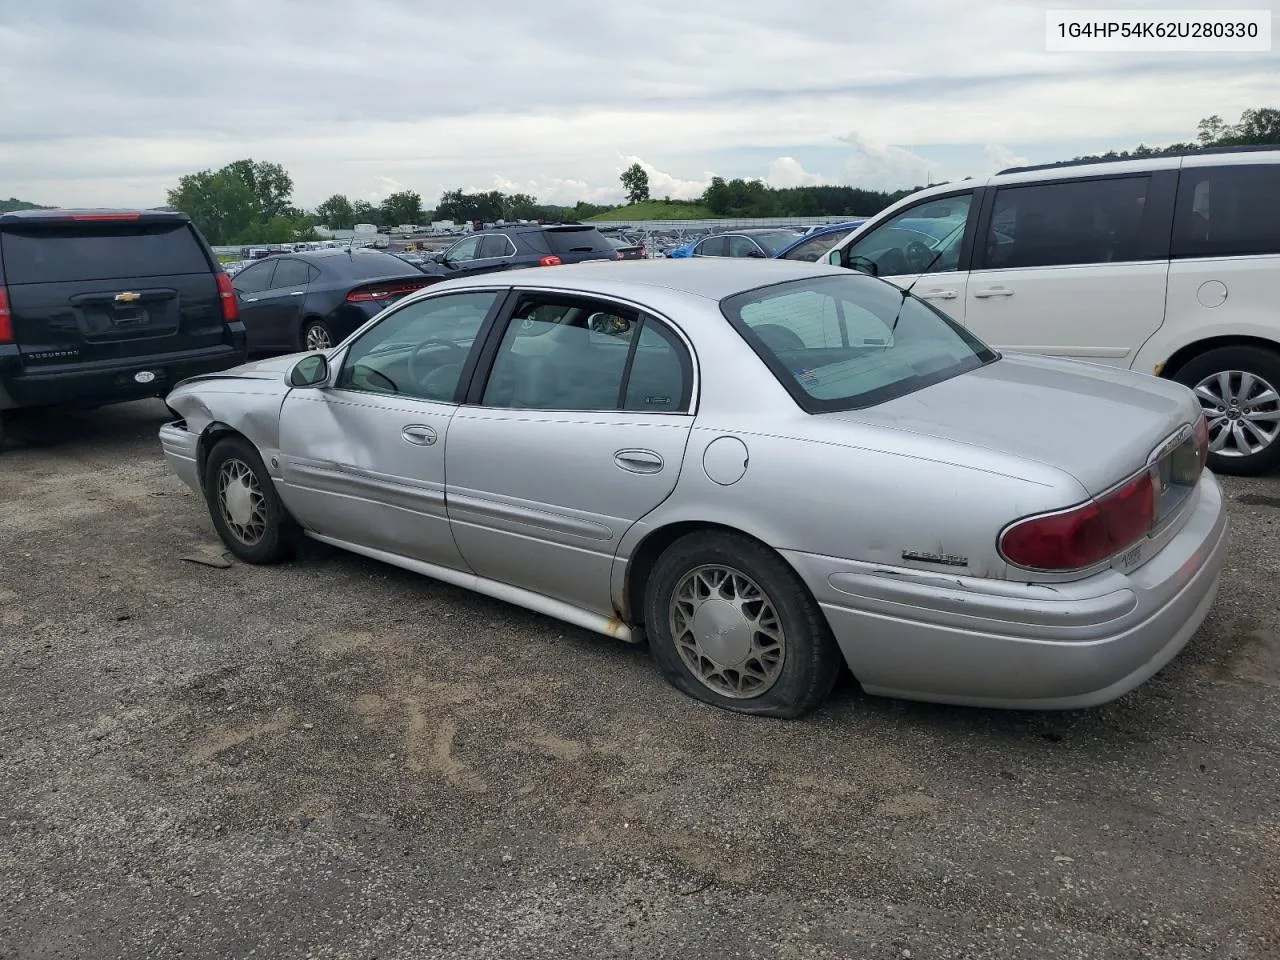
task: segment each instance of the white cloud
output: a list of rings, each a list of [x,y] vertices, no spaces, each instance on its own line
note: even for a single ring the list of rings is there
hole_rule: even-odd
[[[1027,164],[1029,159],[1018,155],[1009,149],[999,144],[989,143],[984,146],[983,153],[990,166],[990,172],[994,172],[1004,168],[1019,166]]]
[[[639,164],[649,177],[649,196],[659,199],[666,197],[673,199],[695,199],[705,191],[710,175],[702,180],[682,179],[661,170],[639,156],[624,156],[622,166],[617,170],[618,174],[635,163]]]
[[[853,152],[846,161],[844,171],[850,184],[869,189],[894,190],[923,185],[934,179],[942,179],[938,165],[905,149],[881,143],[857,132],[851,132],[837,138],[853,147]]]
[[[825,177],[806,171],[800,163],[792,157],[785,156],[777,158],[770,163],[765,178],[766,183],[776,188],[784,188],[820,185],[829,182]]]

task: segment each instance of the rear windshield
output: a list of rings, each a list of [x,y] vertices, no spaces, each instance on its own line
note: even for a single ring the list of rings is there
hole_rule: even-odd
[[[3,233],[1,252],[7,281],[11,284],[80,281],[166,276],[197,273],[211,273],[212,269],[196,236],[186,223],[168,224],[123,225],[114,223],[99,226],[84,224],[50,228],[6,228]]]
[[[930,306],[885,281],[851,275],[809,278],[750,291],[723,300],[721,310],[803,408],[812,413],[852,409],[883,402],[968,371],[996,359],[997,355],[973,336]]]
[[[603,235],[596,228],[570,228],[566,229],[545,230],[544,234],[553,253],[558,254],[596,252],[613,253],[613,249]]]

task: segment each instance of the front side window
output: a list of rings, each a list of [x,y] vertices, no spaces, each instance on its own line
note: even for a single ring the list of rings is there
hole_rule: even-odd
[[[1183,168],[1179,180],[1172,245],[1172,257],[1206,257],[1280,253],[1280,164],[1243,164],[1208,168]]]
[[[464,365],[486,318],[499,296],[495,291],[480,291],[439,296],[409,304],[387,315],[352,344],[344,360],[336,382],[339,388],[437,401],[452,401],[459,385]]]
[[[250,266],[238,273],[233,279],[233,287],[239,294],[250,294],[260,292],[269,288],[277,263],[274,259],[268,259]]]
[[[728,256],[738,258],[753,257],[764,257],[763,253],[759,247],[750,237],[735,235],[728,238],[729,245],[728,250]]]
[[[577,411],[615,411],[619,409],[670,413],[688,410],[691,366],[679,341],[656,321],[644,319],[633,309],[599,301],[542,294],[527,294],[518,303],[501,342],[481,402],[485,406],[506,408]]]
[[[972,193],[933,200],[911,207],[871,230],[853,243],[848,251],[848,266],[880,277],[954,271],[958,269],[962,241],[973,198]]]
[[[473,236],[460,241],[447,250],[445,256],[447,260],[462,262],[477,259],[478,251],[482,238],[481,236]]]
[[[853,409],[884,402],[968,371],[996,359],[996,354],[958,325],[924,303],[889,284],[853,275],[816,277],[767,287],[730,297],[721,303],[722,312],[802,407],[810,412]]]
[[[807,262],[818,262],[834,247],[845,240],[853,231],[850,229],[846,230],[818,234],[797,245],[784,255],[783,259]]]
[[[985,267],[989,269],[1124,262],[1141,259],[1142,226],[1150,177],[1138,176],[999,188],[985,239]]]

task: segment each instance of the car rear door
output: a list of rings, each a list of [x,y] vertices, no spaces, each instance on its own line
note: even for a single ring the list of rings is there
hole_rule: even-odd
[[[10,221],[0,231],[0,256],[3,260],[14,338],[26,369],[54,371],[77,364],[170,354],[219,346],[225,337],[223,313],[212,260],[189,221],[172,215],[91,215],[54,220]]]
[[[455,542],[468,565],[480,576],[517,586],[611,617],[610,580],[613,557],[626,530],[664,501],[677,483],[693,418],[694,368],[691,352],[678,332],[665,321],[595,297],[525,291],[514,298],[505,323],[500,323],[480,359],[480,374],[450,424],[446,450],[448,511]]]
[[[1140,346],[1161,326],[1164,316],[1176,170],[1001,185],[992,190],[983,206],[963,321],[976,335],[998,349],[1052,355],[1129,367]]]

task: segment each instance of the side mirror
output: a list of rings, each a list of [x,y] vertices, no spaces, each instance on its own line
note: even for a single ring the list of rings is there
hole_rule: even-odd
[[[843,266],[843,249],[835,249],[830,251],[826,258],[828,263],[835,266]]]
[[[758,250],[752,250],[747,253],[747,258],[766,258],[766,255],[762,252]]]
[[[327,382],[329,378],[329,365],[326,355],[319,353],[307,355],[296,363],[290,374],[290,384],[294,387],[315,387]]]

